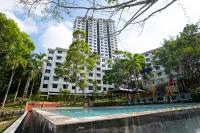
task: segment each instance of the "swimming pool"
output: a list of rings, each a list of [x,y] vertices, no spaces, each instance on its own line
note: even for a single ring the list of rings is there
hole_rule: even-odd
[[[151,105],[130,106],[112,107],[98,107],[86,108],[88,109],[74,107],[74,108],[37,108],[33,108],[27,115],[18,127],[16,132],[33,133],[47,132],[50,133],[113,133],[200,133],[200,104],[173,104]]]
[[[161,110],[165,110],[170,109],[168,110],[187,108],[194,107],[200,105],[200,104],[192,103],[185,103],[183,104],[169,104],[151,105],[147,105],[129,106],[125,106],[107,107],[99,107],[81,108],[62,108],[52,109],[48,110],[48,111],[61,115],[68,116],[74,118],[90,117],[105,116],[121,114],[125,114],[143,112]]]

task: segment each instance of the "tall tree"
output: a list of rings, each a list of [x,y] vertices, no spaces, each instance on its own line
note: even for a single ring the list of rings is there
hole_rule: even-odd
[[[186,25],[186,26],[183,30],[176,38],[172,38],[164,41],[163,47],[160,48],[155,51],[155,62],[165,67],[166,72],[170,75],[175,75],[178,81],[180,77],[180,75],[182,75],[183,79],[187,80],[188,85],[196,84],[200,84],[199,78],[200,76],[200,66],[199,68],[200,62],[200,34],[198,25],[192,24],[190,25]]]
[[[4,106],[10,89],[15,73],[16,73],[16,69],[20,66],[22,67],[26,67],[27,63],[26,57],[31,54],[31,53],[34,48],[34,46],[27,34],[26,34],[23,32],[21,32],[17,25],[13,20],[9,19],[2,13],[0,13],[0,44],[1,42],[0,49],[0,56],[1,62],[0,67],[3,68],[11,73],[9,81],[4,98],[2,105],[3,108]]]
[[[41,77],[40,75],[41,75],[43,63],[48,61],[46,59],[45,61],[46,54],[42,53],[38,53],[40,54],[34,54],[34,57],[32,63],[33,61],[32,70],[32,75],[31,80],[32,78],[32,84],[30,92],[29,99],[31,100],[32,95],[35,83],[38,78],[38,76]]]
[[[61,72],[69,78],[69,82],[74,83],[75,85],[75,86],[80,88],[83,92],[84,95],[84,90],[88,85],[88,73],[94,69],[95,65],[95,57],[93,53],[91,53],[88,44],[85,42],[86,41],[80,38],[85,38],[86,35],[85,32],[84,32],[80,30],[76,30],[73,34],[73,36],[75,39],[70,46],[67,52],[66,60],[65,61],[63,65],[61,66],[56,70],[58,74],[61,73]],[[76,87],[75,91],[76,94],[76,91],[77,88]]]
[[[26,53],[26,49],[25,51],[26,48],[22,48],[24,47],[19,45],[15,47],[14,47],[12,51],[13,52],[11,52],[5,56],[5,66],[10,69],[11,73],[10,81],[9,82],[6,92],[3,103],[2,102],[2,106],[3,108],[7,98],[7,96],[11,86],[13,78],[15,74],[16,70],[18,67],[19,66],[26,67],[27,63],[26,59],[22,57],[24,56],[23,53],[24,55],[23,51],[24,52]]]
[[[141,70],[142,70],[144,63],[144,56],[141,54],[131,54],[130,52],[124,51],[118,51],[115,53],[123,55],[124,58],[122,59],[117,59],[115,60],[111,70],[107,70],[104,76],[104,80],[108,81],[109,82],[113,82],[116,88],[120,87],[125,80],[128,83],[132,82],[132,78],[136,78],[135,79],[136,88],[138,88],[137,83],[138,85],[138,78]]]

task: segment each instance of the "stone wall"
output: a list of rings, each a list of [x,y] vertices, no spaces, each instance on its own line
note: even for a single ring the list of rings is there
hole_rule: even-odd
[[[60,102],[27,102],[24,110],[27,111],[29,111],[33,108],[43,108],[54,107],[58,107],[62,106],[62,103]]]

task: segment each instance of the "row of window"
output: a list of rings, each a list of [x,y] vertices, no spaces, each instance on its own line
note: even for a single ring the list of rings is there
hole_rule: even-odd
[[[60,80],[59,79],[59,77],[57,76],[53,76],[53,80],[56,81]],[[44,80],[49,80],[49,78],[50,77],[46,76],[45,75]],[[97,80],[97,83],[100,84],[102,83],[102,80]],[[66,77],[64,77],[64,81],[67,82],[68,80],[68,78]],[[89,83],[93,83],[93,80],[91,79],[88,80]],[[103,81],[103,84],[109,84],[105,81]],[[112,83],[108,83],[111,85],[112,85]]]
[[[60,50],[57,51],[58,54],[62,54],[64,52]],[[54,54],[55,51],[49,51],[49,54]]]
[[[62,58],[62,56],[56,56],[56,57],[57,60],[61,60]],[[53,60],[53,57],[49,56],[48,59],[49,60]]]
[[[52,84],[52,88],[56,88],[54,89],[58,88],[58,84]],[[103,86],[103,91],[107,91],[107,89],[110,90],[114,89],[112,88],[108,88],[104,87]],[[93,86],[88,86],[88,90],[91,90],[95,89]],[[68,85],[67,84],[63,84],[63,88],[66,89],[68,88]],[[48,88],[48,84],[43,84],[43,88]],[[97,90],[101,90],[102,88],[101,86],[97,86]],[[72,86],[72,90],[75,90],[76,88],[76,86]]]
[[[55,65],[58,66],[62,63],[56,62]],[[48,62],[47,65],[48,67],[49,65],[49,67],[53,64]]]
[[[58,84],[52,84],[52,88],[57,88],[58,86]],[[43,84],[43,88],[48,88],[48,84]],[[67,84],[63,84],[63,88],[68,88],[68,85]],[[72,88],[73,90],[73,87]]]

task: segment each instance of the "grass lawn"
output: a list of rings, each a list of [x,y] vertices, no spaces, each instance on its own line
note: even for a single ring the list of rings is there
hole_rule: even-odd
[[[5,108],[0,108],[0,112],[9,112],[10,111],[21,110],[21,107],[3,107]],[[23,108],[22,107],[22,109],[23,109]]]
[[[11,120],[0,122],[0,133],[1,133],[13,123],[17,118],[18,117],[11,119]]]

